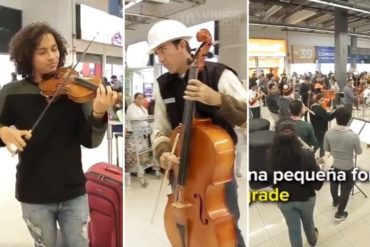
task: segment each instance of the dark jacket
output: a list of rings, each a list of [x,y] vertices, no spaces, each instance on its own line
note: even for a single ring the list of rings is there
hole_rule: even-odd
[[[278,103],[279,107],[279,116],[282,117],[290,117],[291,115],[289,105],[292,101],[292,99],[290,98],[285,98],[281,96],[279,99]]]
[[[279,114],[279,107],[278,103],[280,96],[280,94],[276,93],[278,94],[269,94],[266,98],[266,103],[269,111],[276,114]]]
[[[188,78],[188,71],[183,79],[177,74],[166,73],[158,78],[159,89],[166,106],[166,109],[172,129],[176,128],[182,121],[185,102],[183,97],[187,84]],[[237,136],[232,126],[225,120],[217,115],[218,107],[208,105],[198,102],[195,105],[198,116],[202,118],[211,118],[213,123],[225,129],[233,139],[235,144],[237,141]],[[198,74],[198,79],[216,91],[218,91],[218,82],[224,70],[229,69],[235,73],[232,69],[223,64],[210,62],[206,62],[206,66],[204,70]]]
[[[90,148],[98,146],[103,139],[107,126],[107,116],[105,115],[103,121],[94,119],[92,115],[91,104],[79,104],[69,100],[65,95],[52,104],[32,134],[32,138],[28,141],[25,150],[19,154],[19,162],[17,166],[16,183],[16,197],[19,201],[29,203],[55,203],[69,200],[86,193],[85,186],[85,176],[82,169],[81,154],[81,145]],[[47,105],[45,97],[40,94],[40,88],[34,83],[25,79],[7,84],[0,90],[0,127],[14,125],[17,129],[24,130],[31,129],[36,120]],[[0,147],[5,145],[0,139]]]
[[[300,86],[299,93],[300,94],[302,103],[306,105],[307,106],[308,99],[309,95],[308,93],[310,90],[310,84],[304,83],[303,82]]]
[[[310,109],[316,114],[314,115],[310,113],[310,120],[315,132],[315,135],[320,143],[323,141],[323,138],[325,134],[328,129],[328,122],[334,119],[334,112],[329,113],[321,106],[317,104],[313,104]]]
[[[316,195],[315,190],[320,190],[324,182],[317,181],[309,182],[302,183],[297,181],[282,181],[272,186],[275,188],[279,188],[279,191],[287,191],[289,194],[289,201],[307,201],[311,197]],[[320,169],[316,164],[315,158],[313,153],[307,150],[302,150],[302,164],[303,168],[302,170],[298,170],[292,167],[292,172],[299,171],[305,171],[317,173]]]

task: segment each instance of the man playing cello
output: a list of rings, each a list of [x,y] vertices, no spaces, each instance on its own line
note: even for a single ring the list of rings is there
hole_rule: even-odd
[[[192,37],[186,27],[181,22],[170,20],[166,20],[157,23],[151,28],[148,34],[148,40],[150,53],[154,53],[158,56],[160,63],[169,71],[158,78],[158,89],[155,95],[154,126],[153,135],[153,148],[162,168],[168,169],[179,164],[179,158],[171,153],[171,145],[169,136],[172,130],[180,124],[184,107],[184,100],[196,101],[196,108],[198,113],[204,118],[211,118],[213,123],[221,127],[226,130],[236,145],[237,139],[233,127],[242,125],[246,123],[246,113],[247,107],[246,103],[247,95],[246,91],[232,69],[220,63],[211,63],[207,62],[205,70],[207,81],[193,80],[188,81],[189,69],[188,60],[192,58],[189,45],[187,41]],[[229,210],[237,222],[239,218],[239,210],[237,200],[237,186],[234,174],[232,181],[227,183],[226,187],[225,196]],[[237,246],[240,247],[245,246],[240,230],[236,226]]]

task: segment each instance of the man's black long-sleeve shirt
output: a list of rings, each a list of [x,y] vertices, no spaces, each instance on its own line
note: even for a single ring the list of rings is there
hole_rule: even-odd
[[[91,104],[77,104],[65,96],[61,96],[57,101],[52,104],[39,124],[32,134],[32,138],[28,140],[25,150],[19,154],[19,162],[17,166],[16,183],[16,197],[19,201],[29,203],[54,203],[68,200],[86,193],[85,188],[85,177],[82,169],[81,154],[81,145],[90,148],[96,147],[102,142],[107,126],[107,116],[102,120],[93,119],[91,110]],[[30,130],[37,119],[47,104],[45,97],[41,95],[37,84],[26,79],[6,84],[0,91],[0,126],[13,126],[21,130]],[[0,139],[0,146],[6,145]]]

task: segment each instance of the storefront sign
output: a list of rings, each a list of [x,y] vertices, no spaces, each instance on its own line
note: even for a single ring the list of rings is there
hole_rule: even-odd
[[[361,57],[370,56],[370,48],[359,47],[355,47],[349,46],[348,49],[349,47],[348,51],[348,55],[352,57]]]
[[[292,45],[292,55],[293,63],[314,63],[315,61],[315,47],[313,46],[306,46],[296,45]]]
[[[155,98],[153,96],[153,83],[143,83],[143,93],[146,99],[147,98],[151,99]]]
[[[128,68],[142,68],[148,66],[149,58],[149,54],[148,56],[147,52],[149,49],[148,43],[146,41],[142,41],[137,43],[129,45],[126,51],[126,63]]]
[[[123,19],[109,14],[105,12],[91,7],[86,5],[81,4],[76,6],[76,13],[77,17],[76,24],[76,33],[77,39],[80,39],[90,41],[95,37],[95,42],[97,42],[119,46],[123,46]]]
[[[317,46],[316,47],[316,58],[317,58],[319,63],[335,63],[335,47]]]
[[[286,41],[284,40],[259,39],[258,39],[249,39],[248,50],[248,56],[269,56],[282,57],[286,56],[287,51],[286,46]]]

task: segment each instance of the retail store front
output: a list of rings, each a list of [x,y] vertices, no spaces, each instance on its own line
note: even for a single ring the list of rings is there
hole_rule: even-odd
[[[285,59],[287,54],[286,41],[284,40],[262,39],[249,39],[249,49],[248,53],[249,57],[249,72],[251,76],[254,73],[258,72],[258,74],[265,73],[263,74],[271,73],[275,75],[280,75],[284,72],[286,67],[285,64],[286,60]]]

